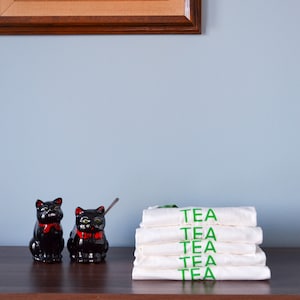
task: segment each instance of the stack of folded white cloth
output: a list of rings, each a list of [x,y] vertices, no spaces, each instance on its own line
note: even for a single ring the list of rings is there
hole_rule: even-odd
[[[132,280],[158,280],[162,279],[179,280],[265,280],[271,277],[270,269],[266,265],[266,256],[264,252],[259,246],[262,242],[263,236],[262,229],[257,226],[257,215],[254,207],[218,207],[214,208],[194,207],[163,207],[155,206],[144,210],[140,227],[136,229],[135,244],[135,258],[132,273]]]

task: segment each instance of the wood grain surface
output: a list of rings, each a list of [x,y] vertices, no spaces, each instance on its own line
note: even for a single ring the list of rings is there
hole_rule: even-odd
[[[134,257],[134,248],[111,248],[108,253],[107,262],[99,264],[80,264],[70,263],[68,252],[64,251],[63,263],[57,264],[46,264],[34,262],[27,247],[0,247],[0,299],[39,299],[43,300],[54,299],[60,300],[87,299],[140,299],[144,300],[157,299],[212,299],[263,299],[271,297],[275,299],[300,299],[300,248],[266,248],[267,264],[270,268],[272,273],[272,280],[264,281],[185,281],[132,281],[131,274]]]

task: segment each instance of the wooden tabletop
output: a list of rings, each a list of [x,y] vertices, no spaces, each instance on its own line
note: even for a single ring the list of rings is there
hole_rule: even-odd
[[[62,300],[87,299],[140,299],[144,300],[161,299],[217,299],[263,299],[272,297],[278,299],[300,298],[300,248],[265,248],[267,263],[271,270],[272,276],[271,280],[265,281],[146,281],[132,281],[131,274],[134,259],[133,254],[134,249],[124,247],[110,248],[108,254],[106,262],[99,264],[82,264],[70,263],[67,251],[63,251],[63,262],[59,264],[48,264],[33,262],[28,247],[7,247],[0,247],[0,299],[39,299],[43,300],[52,299]]]

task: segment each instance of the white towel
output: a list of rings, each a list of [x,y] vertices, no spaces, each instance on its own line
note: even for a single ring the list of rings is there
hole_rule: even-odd
[[[204,254],[192,256],[191,255],[185,256],[186,255],[178,256],[165,256],[143,255],[137,251],[135,253],[134,267],[135,266],[147,268],[156,268],[157,270],[164,269],[177,269],[182,267],[186,267],[188,268],[196,266],[203,267],[207,265],[211,265],[215,263],[217,267],[218,266],[266,266],[266,256],[263,250],[259,247],[256,248],[256,253],[252,255],[244,255],[222,254],[212,254],[214,255]]]
[[[256,252],[256,245],[252,244],[240,243],[233,243],[213,242],[208,240],[204,241],[198,240],[192,240],[190,241],[174,242],[164,243],[136,245],[136,254],[148,255],[155,256],[177,256],[186,255],[209,254],[222,254],[222,253],[242,255],[254,255]]]
[[[263,235],[262,229],[259,227],[253,227],[227,226],[213,225],[211,226],[199,226],[195,227],[191,226],[173,226],[157,227],[153,228],[151,227],[137,228],[136,230],[135,241],[136,245],[140,245],[147,244],[164,242],[173,242],[196,239],[208,239],[220,242],[245,243],[260,244],[262,243]]]
[[[174,208],[166,208],[150,207],[150,208],[143,210],[142,221],[139,227],[145,227],[154,226],[158,227],[189,224],[194,226],[211,225],[248,226],[256,227],[257,223],[257,218],[256,209],[253,207],[220,207],[212,208],[196,207]]]
[[[226,266],[206,267],[202,268],[200,267],[190,268],[168,269],[162,269],[146,268],[134,266],[132,274],[132,280],[160,280],[164,279],[169,280],[265,280],[270,278],[271,274],[270,269],[266,266]]]

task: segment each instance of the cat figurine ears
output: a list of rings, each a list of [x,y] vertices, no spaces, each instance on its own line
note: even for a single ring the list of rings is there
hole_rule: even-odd
[[[75,215],[77,216],[81,214],[85,211],[83,208],[79,207],[77,207],[75,211]],[[105,210],[104,206],[102,206],[98,207],[95,211],[96,211],[101,214],[104,214]]]
[[[61,206],[63,201],[62,198],[56,198],[56,199],[52,201],[52,204],[59,206]],[[42,200],[38,199],[37,201],[36,199],[36,208],[38,208],[43,205],[45,204]]]
[[[106,211],[104,207],[105,206],[101,206],[96,209],[99,213],[106,215],[111,208],[119,201],[119,198],[116,198],[110,205],[107,209]],[[84,211],[85,210],[80,207],[77,207],[75,211],[75,215],[77,216],[78,215]]]

